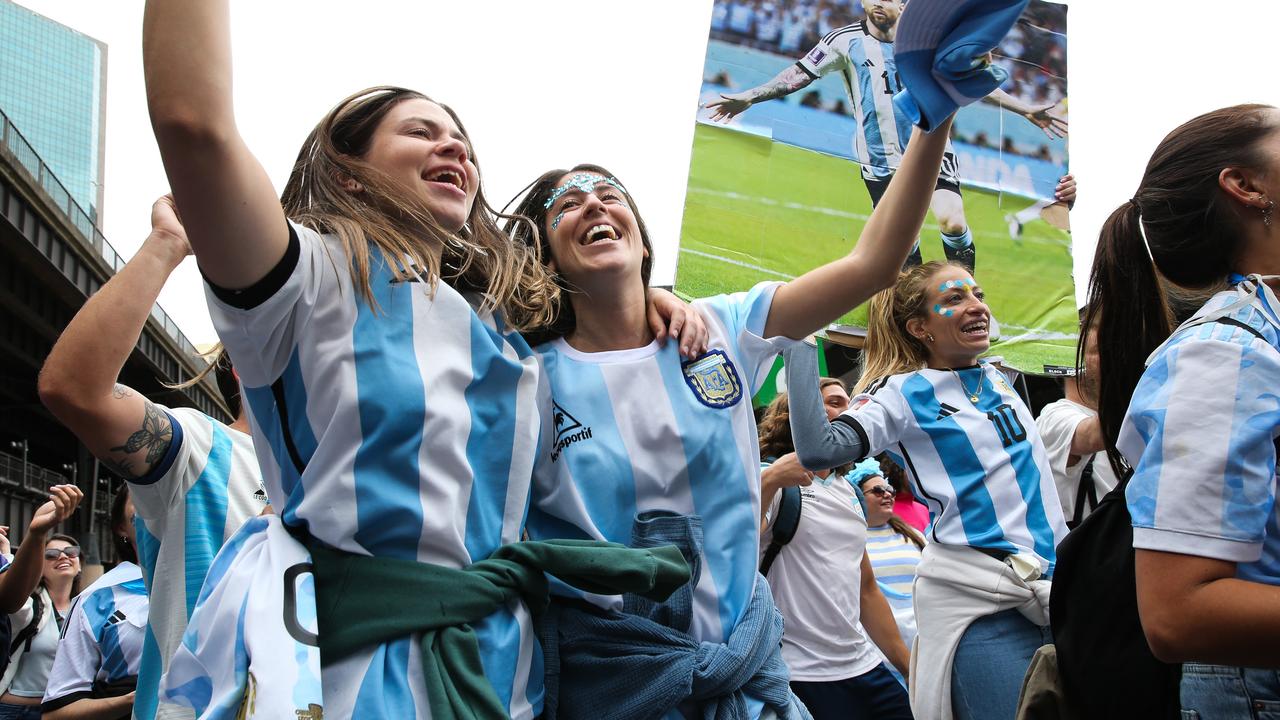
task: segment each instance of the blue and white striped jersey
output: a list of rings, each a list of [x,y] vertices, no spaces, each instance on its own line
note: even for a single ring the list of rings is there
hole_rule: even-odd
[[[519,540],[528,505],[533,461],[539,432],[536,395],[541,371],[529,345],[493,315],[477,313],[468,299],[447,284],[397,280],[378,252],[371,253],[370,281],[378,307],[367,303],[352,283],[346,253],[337,239],[290,223],[290,246],[279,266],[255,287],[237,293],[209,287],[210,314],[242,381],[267,495],[285,523],[341,550],[461,568],[488,557],[497,546]],[[407,642],[365,650],[340,673],[324,671],[326,714],[336,717],[422,717],[427,712],[421,675],[409,672]],[[529,611],[521,602],[474,624],[486,674],[516,720],[537,715],[543,689]],[[367,682],[380,684],[384,692],[360,692]]]
[[[590,538],[630,544],[633,520],[639,511],[664,510],[701,516],[704,524],[704,557],[695,591],[691,636],[714,643],[725,641],[752,598],[757,574],[759,527],[759,446],[750,399],[764,381],[780,347],[761,338],[777,283],[763,283],[746,292],[694,301],[710,330],[709,350],[701,358],[683,363],[675,343],[612,352],[582,353],[560,339],[538,347],[553,402],[554,422],[548,422],[543,452],[535,470],[535,505],[527,525],[532,538]],[[621,598],[595,598],[604,604],[621,610]]]
[[[148,599],[140,568],[133,563],[122,562],[89,586],[74,601],[56,653],[43,700],[46,712],[92,696],[95,683],[104,686],[118,686],[132,683],[138,675],[148,617]]]
[[[832,31],[796,63],[800,69],[815,79],[838,70],[849,98],[853,114],[859,128],[853,139],[853,158],[861,164],[863,178],[887,180],[896,171],[911,134],[912,126],[908,117],[896,109],[893,103],[893,95],[902,89],[894,57],[893,44],[873,37],[864,20]],[[952,152],[949,140],[946,152]]]
[[[231,537],[246,520],[261,513],[267,502],[251,437],[190,408],[166,408],[174,432],[168,454],[150,473],[129,483],[135,509],[138,556],[150,599],[149,619],[133,712],[134,720],[190,718],[190,709],[157,705],[159,681],[181,639],[212,561],[227,538]]]
[[[1125,490],[1137,548],[1194,555],[1238,563],[1238,578],[1280,586],[1280,514],[1276,510],[1276,449],[1273,443],[1280,428],[1280,357],[1275,296],[1263,287],[1266,293],[1234,308],[1224,317],[1257,330],[1265,340],[1243,328],[1222,322],[1209,322],[1177,331],[1153,356],[1134,393],[1116,445],[1135,470]],[[1195,316],[1217,315],[1250,295],[1246,289],[1218,292]]]
[[[909,472],[915,496],[927,503],[935,519],[930,532],[932,541],[1012,553],[1023,553],[1035,558],[1046,576],[1053,574],[1056,547],[1067,532],[1047,457],[1032,415],[999,370],[986,364],[954,371],[927,369],[887,377],[853,400],[850,409],[836,421],[848,421],[866,436],[868,456],[886,451]]]

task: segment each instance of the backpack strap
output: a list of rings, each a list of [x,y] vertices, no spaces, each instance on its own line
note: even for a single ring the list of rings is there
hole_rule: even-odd
[[[38,590],[30,596],[33,604],[31,621],[13,637],[10,647],[11,651],[25,644],[22,652],[29,652],[35,636],[39,630],[44,610],[41,590]]]
[[[798,527],[802,508],[802,500],[799,487],[793,486],[782,489],[777,516],[772,527],[772,539],[762,558],[759,570],[762,575],[767,575],[773,563],[781,549],[792,540]]]
[[[1096,508],[1098,501],[1096,491],[1096,484],[1094,480],[1094,465],[1097,455],[1091,455],[1083,468],[1076,494],[1073,518],[1068,524],[1069,529],[1074,529],[1084,518],[1086,501],[1090,512]]]

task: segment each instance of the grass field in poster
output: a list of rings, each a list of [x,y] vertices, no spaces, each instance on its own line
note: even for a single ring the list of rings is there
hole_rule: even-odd
[[[696,129],[681,236],[676,288],[688,298],[745,289],[762,280],[788,279],[849,252],[872,208],[857,165],[849,160],[774,142],[770,138],[701,122]],[[1004,356],[1006,364],[1030,372],[1041,372],[1044,365],[1073,365],[1077,319],[1072,284],[1069,234],[1042,221],[1028,223],[1018,241],[1011,238],[1005,216],[1029,206],[1033,201],[1008,194],[1001,195],[966,187],[963,202],[978,250],[976,278],[985,289],[992,312],[1001,325],[1002,336],[989,354]],[[943,259],[938,230],[929,217],[921,234],[924,260]],[[865,308],[860,308],[841,322],[865,327]],[[1037,327],[1019,326],[1007,318],[1038,318]]]

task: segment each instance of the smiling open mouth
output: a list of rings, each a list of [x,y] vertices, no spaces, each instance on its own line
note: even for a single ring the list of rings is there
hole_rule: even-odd
[[[961,327],[961,331],[968,335],[986,335],[988,330],[988,323],[985,321],[977,321],[965,325]]]
[[[596,242],[604,240],[617,240],[619,236],[617,231],[611,226],[606,224],[600,224],[592,227],[587,231],[580,243],[583,245],[590,245]]]
[[[429,182],[436,182],[450,184],[464,192],[466,191],[465,180],[461,174],[452,170],[445,170],[436,173],[426,178]]]

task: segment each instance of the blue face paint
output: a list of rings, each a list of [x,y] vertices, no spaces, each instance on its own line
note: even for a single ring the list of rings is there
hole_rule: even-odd
[[[972,278],[964,278],[943,282],[939,287],[939,292],[944,292],[950,288],[973,287],[977,287],[977,283]]]
[[[933,310],[938,314],[944,317],[950,317],[954,315],[954,310],[950,309],[946,309],[944,310],[940,304],[935,304]]]
[[[597,174],[585,173],[577,173],[569,178],[564,184],[556,188],[544,205],[544,209],[549,209],[558,199],[571,190],[576,190],[586,193],[591,193],[597,185],[602,183],[610,185],[625,193],[625,189],[612,177],[606,178]]]
[[[562,210],[553,220],[551,226],[552,230],[556,229],[564,216],[565,212]]]

